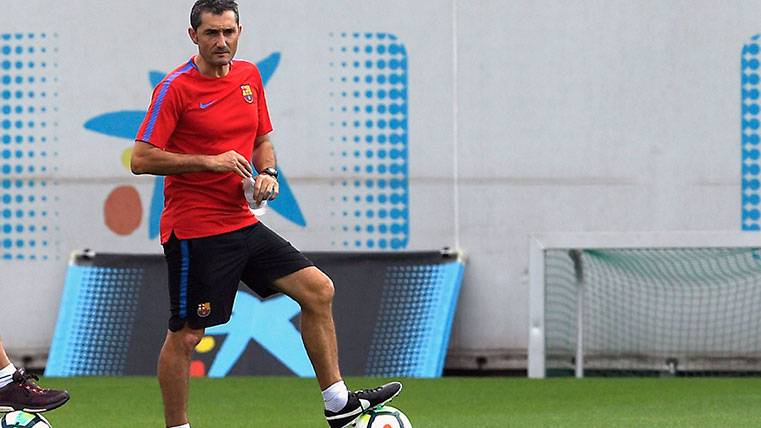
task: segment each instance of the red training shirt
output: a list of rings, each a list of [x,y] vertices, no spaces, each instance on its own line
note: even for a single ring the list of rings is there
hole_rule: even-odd
[[[150,107],[135,138],[172,153],[215,155],[234,150],[251,161],[255,139],[272,131],[260,74],[254,63],[238,60],[232,61],[229,74],[220,78],[203,77],[192,59],[172,71],[154,89]],[[191,239],[226,233],[258,222],[250,211],[242,190],[242,178],[233,172],[196,172],[166,176],[164,187],[164,207],[161,218],[161,243],[167,243],[173,231],[179,239]]]

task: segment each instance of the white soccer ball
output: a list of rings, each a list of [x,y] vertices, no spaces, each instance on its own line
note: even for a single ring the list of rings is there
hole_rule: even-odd
[[[21,411],[14,411],[7,414],[0,420],[0,428],[50,428],[51,426],[49,422],[40,414],[34,414]]]
[[[358,428],[410,428],[412,425],[406,415],[396,408],[389,406],[383,406],[363,414],[357,421],[355,427]]]

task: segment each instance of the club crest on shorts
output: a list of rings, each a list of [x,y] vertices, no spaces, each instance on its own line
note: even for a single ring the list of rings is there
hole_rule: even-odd
[[[198,304],[197,311],[197,315],[200,317],[206,317],[210,315],[211,311],[211,303],[207,302],[205,303]]]
[[[244,84],[239,87],[241,88],[243,97],[246,102],[250,104],[253,103],[253,92],[249,84]]]

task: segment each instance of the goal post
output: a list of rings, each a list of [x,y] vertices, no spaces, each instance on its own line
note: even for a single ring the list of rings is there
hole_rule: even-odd
[[[583,378],[586,370],[667,372],[760,372],[761,368],[761,254],[761,237],[749,232],[721,231],[699,232],[607,232],[538,234],[530,237],[529,260],[530,310],[528,356],[528,375],[532,378],[544,378],[548,372],[557,370]]]

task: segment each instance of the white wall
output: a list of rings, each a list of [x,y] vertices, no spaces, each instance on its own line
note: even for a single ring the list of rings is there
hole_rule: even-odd
[[[341,243],[360,237],[340,230],[347,222],[330,214],[332,198],[346,196],[336,183],[343,179],[330,137],[341,135],[330,123],[341,100],[331,97],[342,71],[330,66],[340,45],[351,42],[338,36],[343,32],[393,33],[406,48],[408,64],[409,156],[409,240],[405,249],[434,249],[459,244],[469,259],[451,346],[452,364],[465,366],[470,355],[520,356],[526,352],[528,323],[528,233],[553,231],[740,229],[740,54],[743,45],[761,29],[757,15],[761,1],[694,2],[614,1],[290,1],[246,3],[241,6],[243,33],[238,57],[258,61],[277,51],[282,59],[267,87],[277,152],[308,224],[303,228],[272,212],[264,220],[303,250],[358,249]],[[82,127],[88,119],[107,112],[145,109],[151,89],[147,77],[150,70],[170,71],[195,52],[185,32],[191,2],[108,2],[106,8],[82,1],[9,1],[0,17],[0,33],[47,33],[58,51],[47,56],[59,66],[48,73],[56,77],[59,96],[48,104],[59,107],[56,127],[47,131],[59,155],[49,162],[58,167],[51,190],[60,200],[51,210],[49,260],[0,261],[3,309],[0,313],[0,330],[9,348],[44,348],[50,341],[69,251],[87,247],[98,251],[159,252],[158,241],[149,238],[145,211],[137,231],[120,237],[104,225],[103,203],[113,188],[125,184],[139,189],[144,212],[151,202],[152,178],[131,176],[118,160],[131,141],[93,132]],[[34,322],[21,317],[23,306],[35,308]]]

